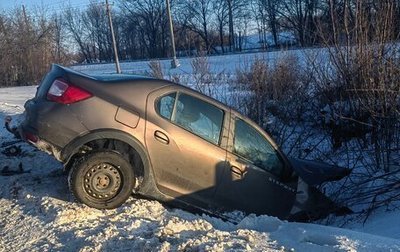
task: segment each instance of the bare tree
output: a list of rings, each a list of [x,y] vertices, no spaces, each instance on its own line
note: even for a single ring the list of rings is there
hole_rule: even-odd
[[[111,37],[108,24],[105,7],[101,4],[91,3],[86,10],[83,16],[83,21],[87,31],[89,43],[92,45],[92,51],[98,60],[107,62],[113,60],[112,51],[112,46]]]
[[[179,20],[182,26],[191,30],[197,33],[201,37],[204,42],[205,46],[204,51],[209,52],[213,49],[211,44],[209,35],[210,31],[210,23],[213,18],[213,0],[192,0],[194,1],[179,0],[177,6],[179,10]]]
[[[9,15],[0,14],[0,86],[24,85],[33,84],[37,84],[48,69],[50,64],[54,62],[59,62],[60,58],[56,55],[61,55],[61,51],[64,56],[63,62],[68,63],[67,54],[67,50],[54,34],[56,33],[56,22],[43,13],[32,13],[24,8],[22,9],[16,9]]]
[[[134,24],[141,40],[142,49],[146,49],[146,55],[152,58],[163,57],[167,56],[168,42],[168,21],[166,13],[165,0],[130,0],[128,1],[121,1],[121,6],[123,13],[127,19],[129,19],[131,24]]]
[[[321,2],[317,0],[285,0],[281,2],[282,7],[278,9],[280,14],[284,18],[284,22],[282,24],[289,30],[294,30],[296,33],[299,41],[302,46],[308,46],[313,44],[316,37],[315,34],[316,29],[314,19],[316,16],[319,6]]]
[[[230,51],[233,51],[235,47],[234,30],[234,5],[233,1],[235,0],[226,0],[227,2],[228,8],[229,26],[229,37]]]
[[[86,40],[87,40],[87,32],[85,28],[85,24],[80,11],[76,9],[69,8],[65,12],[64,16],[65,18],[65,24],[68,31],[72,39],[76,44],[79,48],[79,52],[81,53],[83,58],[87,63],[91,63],[96,59],[92,52],[91,48],[88,44]]]
[[[249,0],[221,0],[227,2],[228,9],[229,27],[229,35],[230,47],[230,51],[235,51],[233,50],[239,49],[240,45],[239,46],[236,42],[241,40],[240,35],[238,40],[235,40],[235,33],[236,35],[235,27],[241,26],[240,25],[242,21],[246,22],[249,17],[250,9],[249,9],[251,1]],[[242,33],[241,29],[238,33]]]
[[[265,31],[266,24],[268,24],[268,27],[271,32],[274,41],[274,45],[277,46],[279,45],[278,37],[279,25],[279,12],[281,5],[280,6],[281,1],[275,0],[257,0],[260,16],[264,28],[263,30],[264,38],[263,36],[264,41],[266,40]]]
[[[225,51],[225,27],[229,24],[228,17],[229,17],[228,10],[228,6],[227,1],[214,1],[213,5],[213,9],[215,10],[218,29],[221,52],[224,53]]]

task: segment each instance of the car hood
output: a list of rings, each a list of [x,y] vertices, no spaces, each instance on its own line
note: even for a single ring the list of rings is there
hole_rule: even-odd
[[[289,158],[293,169],[296,174],[301,178],[309,185],[318,185],[324,182],[330,181],[334,181],[339,180],[351,173],[351,169],[319,162],[313,161],[294,158]]]

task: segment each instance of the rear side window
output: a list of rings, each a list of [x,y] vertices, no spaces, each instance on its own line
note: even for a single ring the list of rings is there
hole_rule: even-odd
[[[159,99],[159,100],[156,107],[157,113],[163,117],[169,120],[171,119],[175,102],[176,93],[171,93]]]
[[[175,124],[218,146],[222,128],[224,113],[221,109],[207,102],[189,95],[180,93],[177,98],[175,93],[161,97],[156,105],[158,114],[163,117],[170,120]]]

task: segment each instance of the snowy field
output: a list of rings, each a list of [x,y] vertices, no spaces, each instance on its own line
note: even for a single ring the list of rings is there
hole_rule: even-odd
[[[387,212],[383,210],[370,217],[365,224],[350,221],[345,228],[330,227],[316,224],[291,223],[267,216],[246,216],[237,225],[204,215],[196,215],[182,210],[170,208],[155,201],[132,198],[117,210],[96,210],[73,202],[68,191],[66,174],[61,171],[62,165],[46,154],[38,151],[24,143],[15,143],[9,146],[19,147],[21,152],[16,155],[9,154],[6,144],[16,140],[1,126],[0,136],[0,251],[186,251],[308,251],[400,251],[400,219],[397,212]],[[0,88],[0,121],[7,115],[12,115],[15,121],[20,120],[24,102],[35,94],[36,87]],[[211,57],[213,67],[218,70],[222,70],[223,61],[234,66],[245,61],[239,57],[230,56]],[[75,67],[88,73],[113,72],[112,65]],[[130,69],[148,71],[147,62],[122,64],[122,69],[126,71]],[[190,64],[188,59],[180,61],[185,67],[175,71],[190,72]],[[164,68],[168,69],[169,61],[162,61]]]
[[[263,52],[242,54],[211,56],[207,57],[207,61],[209,65],[211,73],[218,74],[218,73],[235,74],[237,68],[249,67],[255,58],[263,59],[267,62],[273,62],[287,56],[294,56],[300,60],[309,57],[316,57],[319,55],[326,54],[326,51],[310,49],[304,50],[297,50],[268,52],[268,53]],[[175,69],[171,69],[171,60],[167,59],[159,60],[164,74],[170,76],[177,74],[178,75],[189,75],[193,73],[192,65],[193,58],[184,58],[179,59],[180,67]],[[94,64],[92,65],[81,65],[73,66],[72,68],[89,74],[110,73],[115,73],[115,64]],[[135,62],[124,62],[120,63],[122,72],[126,73],[145,74],[149,72],[149,61],[139,61]],[[322,58],[322,56],[318,56],[318,58]]]

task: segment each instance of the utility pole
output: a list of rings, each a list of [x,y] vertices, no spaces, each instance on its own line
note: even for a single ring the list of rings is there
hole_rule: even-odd
[[[177,58],[176,57],[175,41],[174,37],[173,24],[171,14],[170,5],[170,1],[168,0],[166,0],[167,15],[168,15],[169,22],[170,36],[172,48],[173,56],[173,58],[171,62],[171,68],[176,68],[180,66],[180,64]]]
[[[230,50],[232,53],[235,49],[235,42],[234,33],[233,16],[233,11],[232,0],[228,0],[227,2],[228,4],[229,28],[229,34]]]
[[[121,73],[121,69],[120,67],[118,54],[116,42],[115,37],[112,20],[111,14],[109,6],[108,0],[106,0],[106,12],[108,17],[110,29],[111,34],[112,38],[113,47],[114,51],[115,61],[116,67],[116,71],[117,73]]]
[[[24,18],[24,21],[27,28],[28,25],[28,21],[26,11],[25,5],[22,5],[22,9]]]

